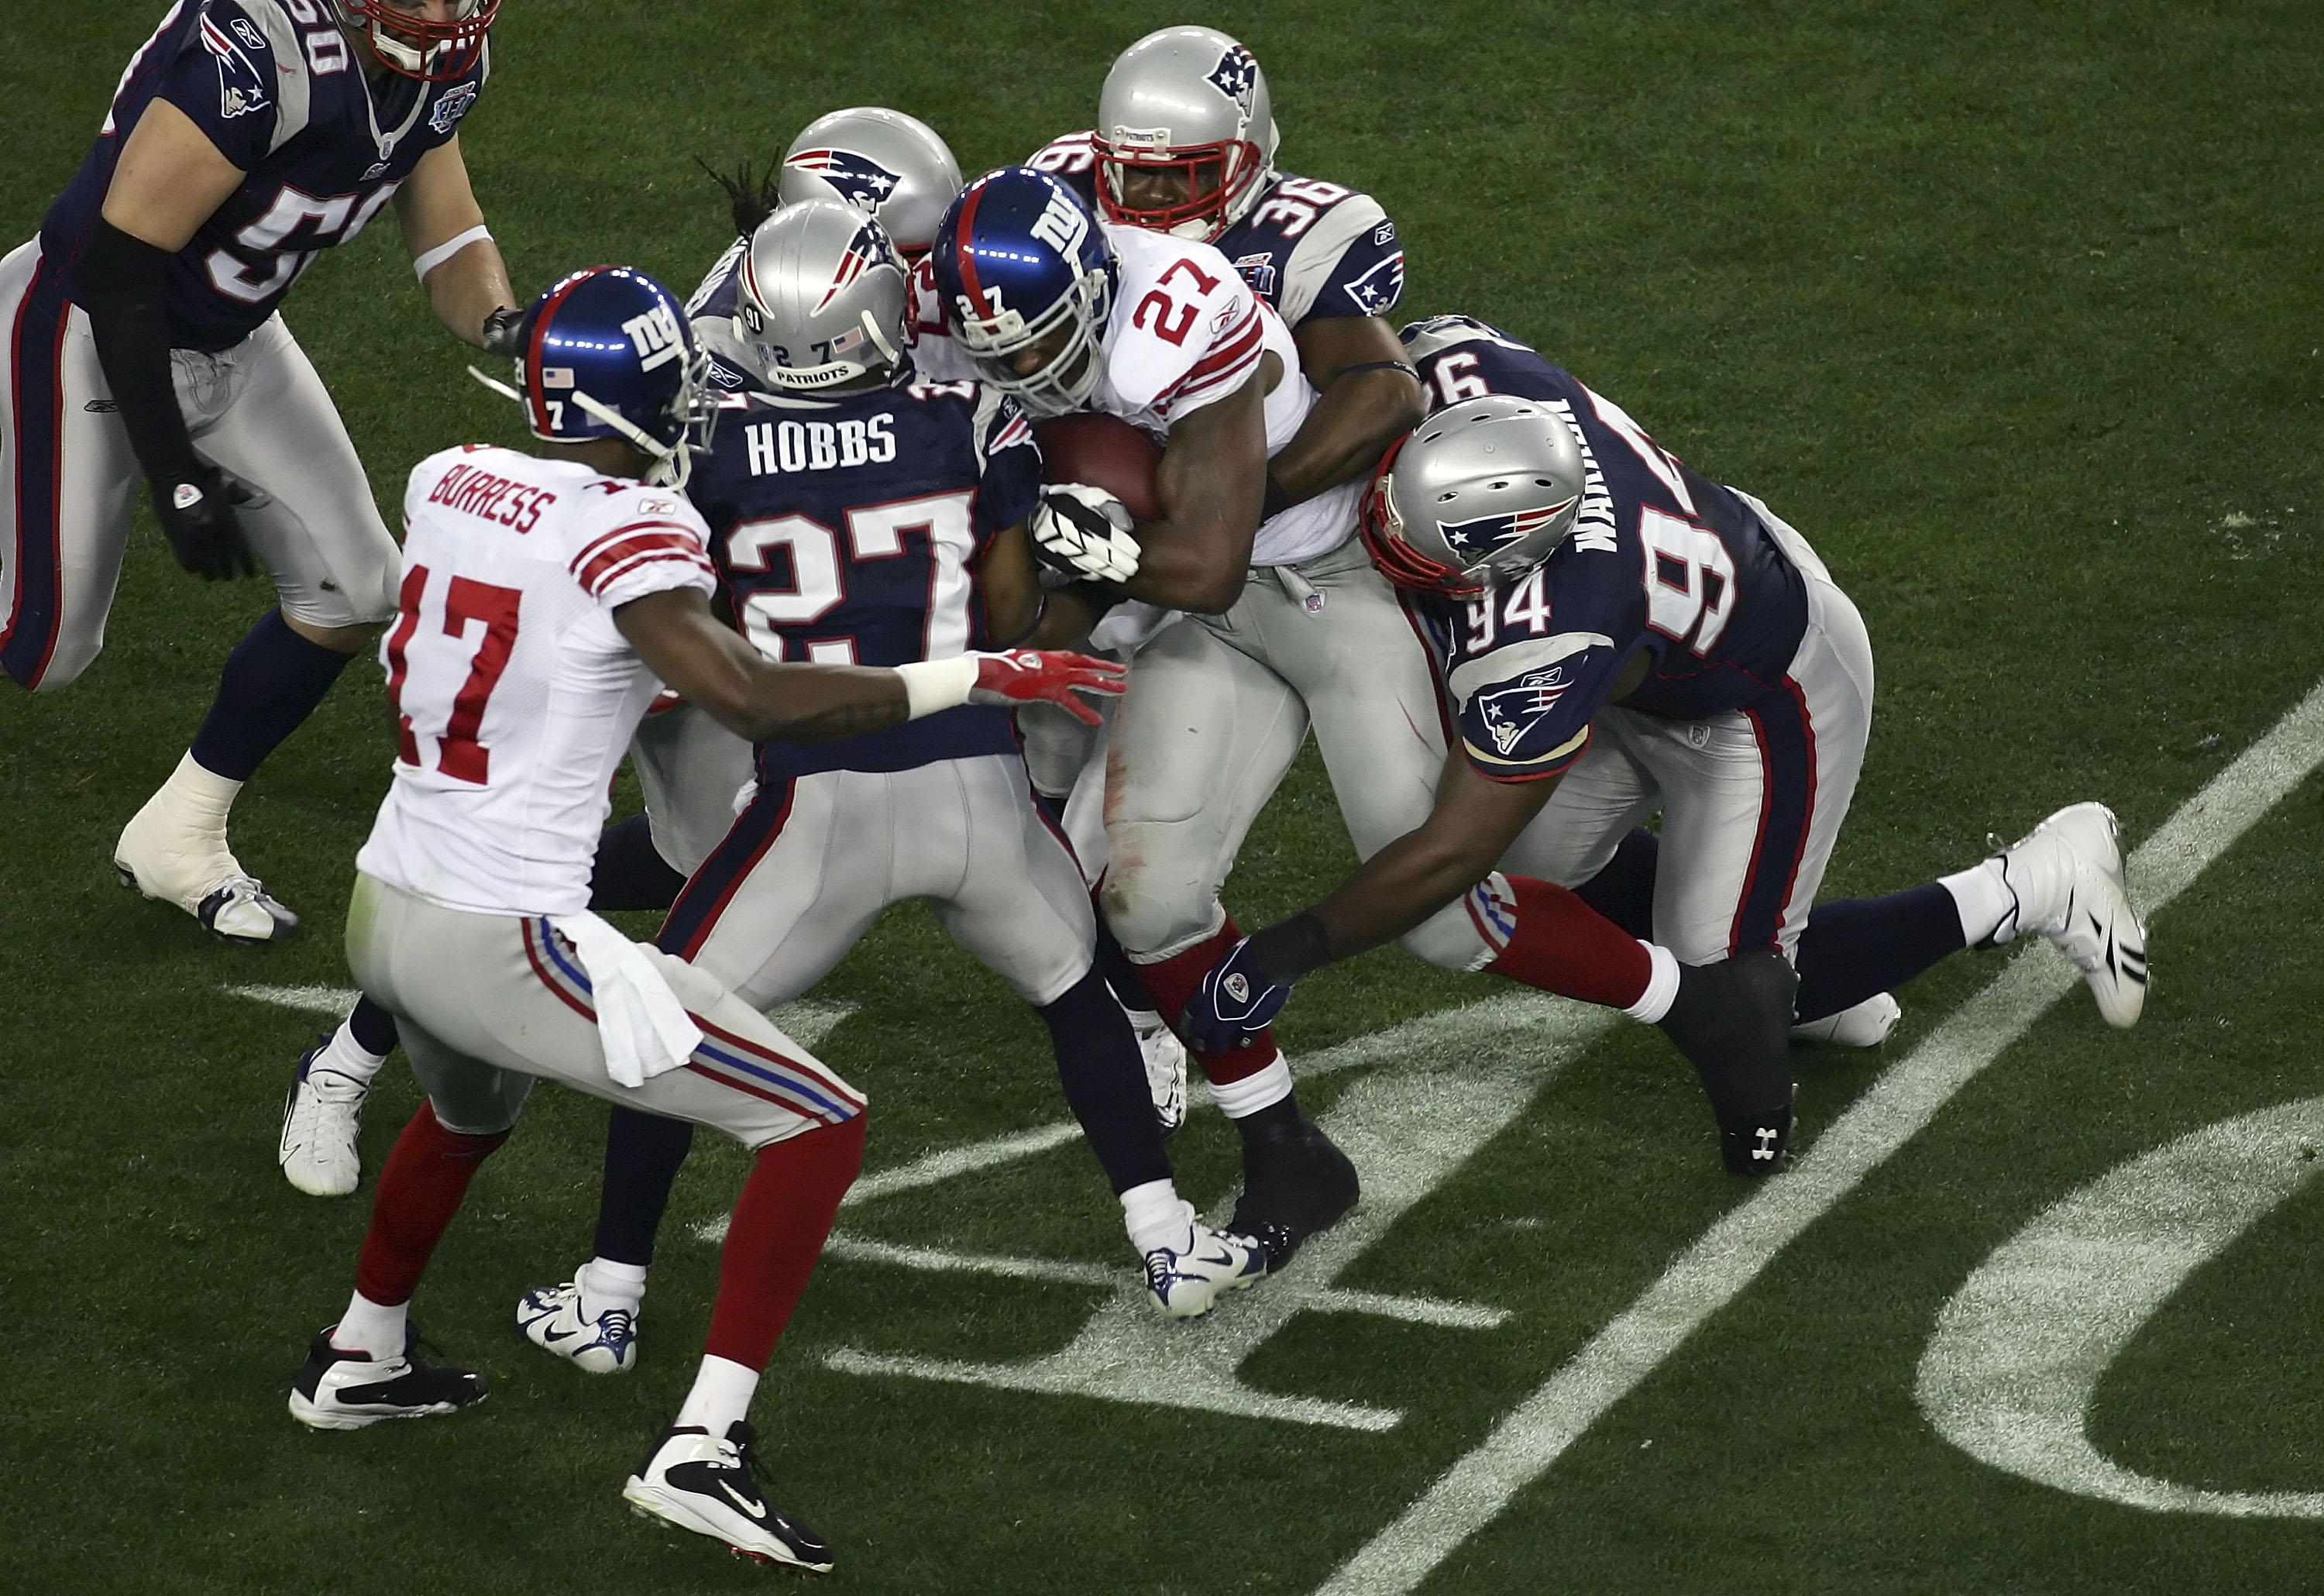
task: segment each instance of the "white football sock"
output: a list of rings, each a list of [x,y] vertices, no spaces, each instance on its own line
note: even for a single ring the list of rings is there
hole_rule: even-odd
[[[607,1309],[619,1309],[636,1315],[646,1289],[647,1268],[595,1256],[576,1272],[576,1282],[579,1289],[579,1312],[584,1322],[595,1323]]]
[[[704,1356],[695,1381],[674,1423],[679,1426],[700,1426],[714,1437],[724,1438],[732,1424],[745,1419],[760,1378],[759,1372],[738,1363],[713,1355]]]
[[[2001,858],[1996,856],[1957,873],[1941,878],[1940,882],[1954,899],[1966,946],[1974,946],[1991,936],[2000,943],[2011,941],[2018,929],[2016,897],[2006,881]],[[2008,935],[2000,935],[2006,925]]]
[[[402,1355],[407,1342],[408,1304],[384,1305],[374,1303],[359,1291],[353,1293],[350,1302],[330,1335],[330,1344],[339,1351],[366,1352],[374,1361],[390,1360]]]
[[[1208,1085],[1213,1098],[1228,1119],[1241,1119],[1275,1104],[1292,1095],[1293,1083],[1286,1061],[1279,1056],[1273,1062],[1253,1075],[1225,1084],[1212,1083]]]
[[[1165,1178],[1133,1186],[1120,1195],[1129,1237],[1140,1257],[1161,1247],[1182,1252],[1191,1250],[1195,1213],[1192,1204],[1180,1197],[1172,1180]]]
[[[1663,946],[1642,941],[1650,956],[1651,969],[1648,985],[1637,1001],[1622,1010],[1627,1017],[1648,1023],[1655,1023],[1666,1016],[1676,997],[1680,982],[1680,966],[1674,955]]]
[[[344,1077],[356,1085],[367,1087],[382,1067],[388,1055],[371,1055],[355,1038],[350,1021],[343,1021],[321,1053],[317,1056],[309,1069],[310,1081],[318,1072],[327,1071]]]

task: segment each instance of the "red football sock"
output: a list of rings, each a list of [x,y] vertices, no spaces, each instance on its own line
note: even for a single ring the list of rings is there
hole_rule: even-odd
[[[1162,962],[1139,964],[1139,973],[1167,1023],[1184,1038],[1181,1019],[1204,975],[1236,946],[1242,935],[1230,916],[1216,935]],[[1274,1063],[1279,1055],[1268,1027],[1255,1035],[1249,1045],[1224,1057],[1207,1056],[1189,1047],[1206,1080],[1214,1084],[1227,1084],[1252,1076]]]
[[[371,1219],[360,1250],[355,1288],[373,1302],[391,1305],[410,1301],[436,1245],[456,1214],[480,1164],[509,1138],[509,1130],[481,1136],[447,1130],[437,1120],[431,1103],[424,1101],[398,1139],[381,1173]]]
[[[1526,877],[1504,877],[1515,897],[1515,927],[1501,955],[1485,970],[1558,995],[1618,1009],[1629,1008],[1645,995],[1652,975],[1652,959],[1646,948],[1568,890]]]
[[[722,1253],[720,1283],[706,1346],[707,1354],[762,1371],[804,1289],[831,1230],[838,1205],[861,1167],[868,1115],[853,1117],[761,1148],[734,1209]]]

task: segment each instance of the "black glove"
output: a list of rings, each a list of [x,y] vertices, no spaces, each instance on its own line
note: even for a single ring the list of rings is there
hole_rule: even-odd
[[[154,508],[179,564],[183,569],[208,580],[255,576],[260,569],[235,512],[235,506],[265,503],[265,495],[216,466],[198,462],[191,470],[172,481],[152,480]]]
[[[520,329],[526,311],[514,307],[503,307],[489,313],[484,319],[481,334],[482,347],[488,353],[511,357],[516,356],[520,349]]]

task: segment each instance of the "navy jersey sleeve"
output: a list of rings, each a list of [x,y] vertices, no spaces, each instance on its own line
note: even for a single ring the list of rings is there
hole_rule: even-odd
[[[233,165],[248,172],[272,152],[280,113],[274,46],[267,32],[232,0],[205,0],[195,26],[185,33],[178,58],[165,71],[154,97],[167,100],[190,119]]]
[[[1218,247],[1292,328],[1314,318],[1387,315],[1400,302],[1404,288],[1404,257],[1395,226],[1377,200],[1366,194],[1319,180],[1286,175],[1270,187],[1250,214],[1221,238]]]
[[[1035,506],[1042,478],[1042,459],[1029,422],[1018,402],[994,390],[982,387],[975,426],[980,460],[980,487],[974,527],[980,551],[1001,531],[1028,519]]]

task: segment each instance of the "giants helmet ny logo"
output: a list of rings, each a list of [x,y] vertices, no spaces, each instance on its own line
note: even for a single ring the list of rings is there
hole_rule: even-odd
[[[894,194],[901,177],[856,152],[835,149],[804,151],[787,159],[785,165],[816,175],[847,202],[876,213],[878,207]]]
[[[1251,114],[1258,71],[1256,61],[1247,49],[1237,43],[1224,53],[1205,78],[1224,96],[1236,103],[1246,117]]]

